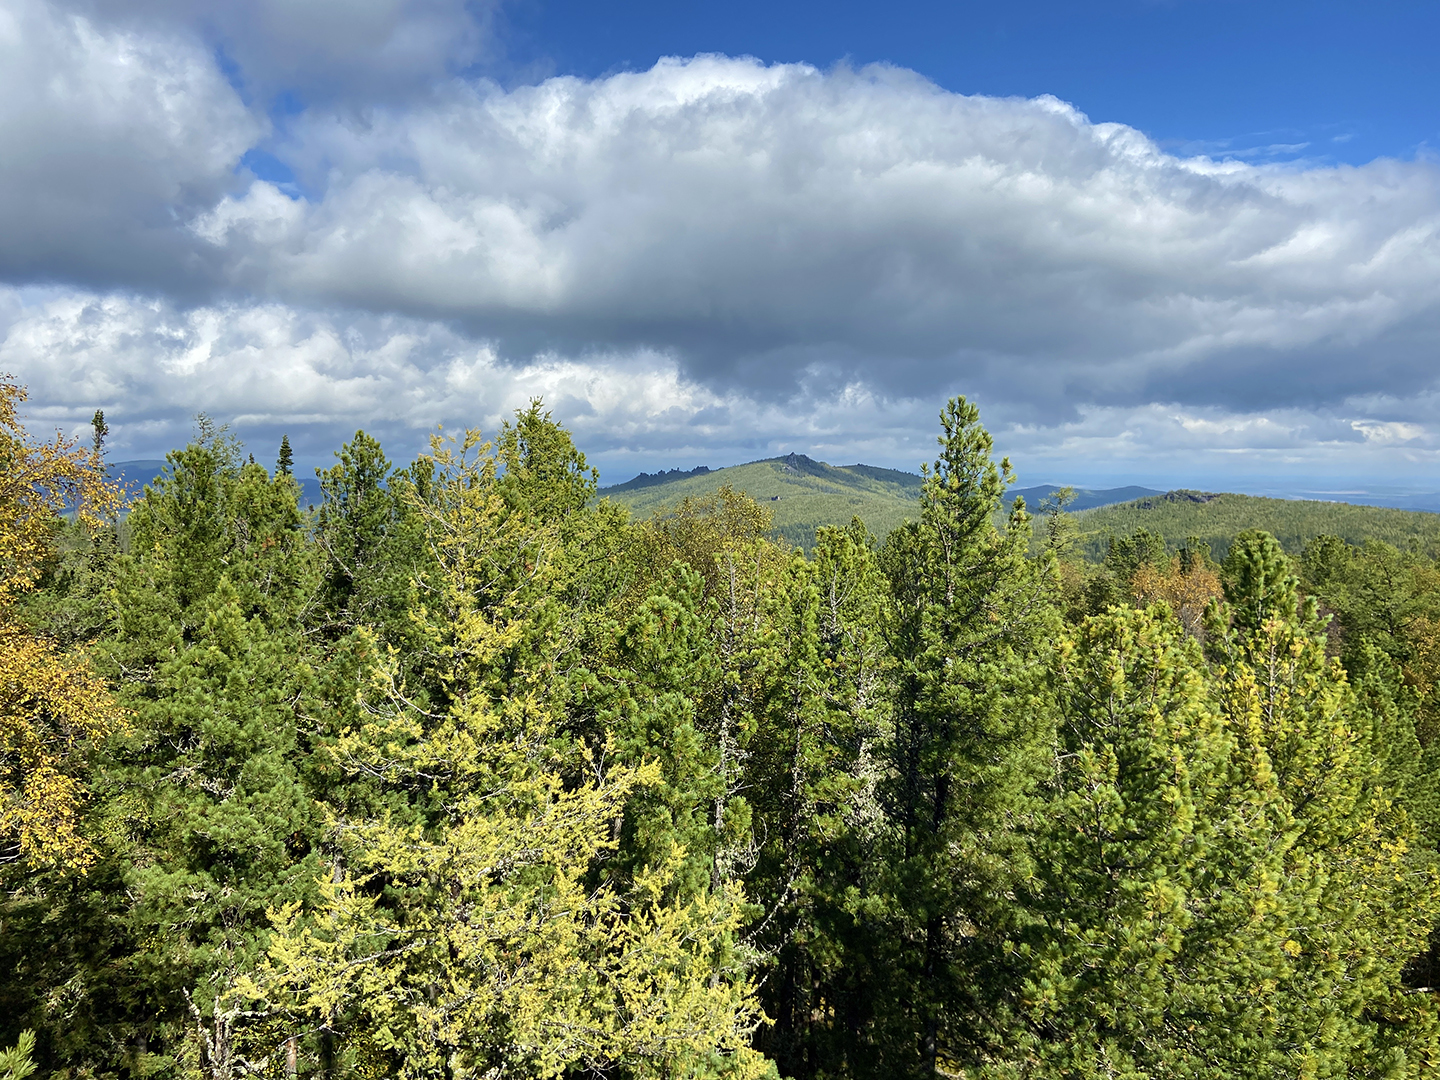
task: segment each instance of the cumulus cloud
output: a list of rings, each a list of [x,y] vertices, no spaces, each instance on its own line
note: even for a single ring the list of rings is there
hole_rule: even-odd
[[[0,365],[23,375],[58,419],[79,399],[127,414],[136,448],[203,408],[266,432],[306,425],[317,443],[366,425],[414,442],[434,421],[487,423],[542,393],[615,470],[734,459],[791,449],[913,466],[929,449],[934,412],[950,392],[978,397],[1006,447],[1058,477],[1077,461],[1103,460],[1131,470],[1215,462],[1218,473],[1252,465],[1430,469],[1440,428],[1434,358],[1440,339],[1440,168],[1426,160],[1333,168],[1174,156],[1123,124],[1095,124],[1060,100],[962,97],[898,69],[833,70],[706,56],[594,80],[559,78],[518,88],[447,76],[478,44],[417,44],[406,94],[307,109],[272,134],[200,44],[197,9],[151,0],[157,31],[100,7],[62,16],[29,0],[4,0],[14,16],[0,35],[0,79],[31,107],[0,103],[0,133],[24,149],[0,164],[0,226],[19,241],[1,248]],[[374,42],[462,16],[439,1],[375,0],[334,54],[390,55]],[[292,55],[263,36],[267,8],[255,7],[256,49],[278,87],[323,32],[295,31]],[[245,150],[262,143],[296,173],[298,188],[280,188],[236,167]],[[299,6],[293,17],[329,19],[325,5]]]
[[[324,197],[292,205],[258,184],[195,223],[230,259],[235,286],[281,297],[454,320],[518,353],[594,345],[674,351],[690,376],[715,387],[763,387],[785,394],[822,368],[842,384],[858,378],[900,395],[933,394],[958,384],[1061,412],[1089,400],[1130,404],[1165,398],[1224,405],[1335,401],[1380,385],[1400,393],[1428,385],[1440,297],[1440,170],[1425,162],[1292,170],[1171,157],[1125,126],[1093,123],[1056,99],[1004,100],[949,94],[908,72],[882,68],[853,73],[708,57],[594,81],[559,79],[509,92],[485,83],[455,83],[422,108],[374,111],[361,123],[334,116],[300,124],[285,152]]]
[[[57,280],[122,284],[132,288],[178,288],[203,269],[213,255],[182,224],[210,206],[235,183],[234,164],[264,130],[217,70],[209,53],[181,37],[137,33],[103,27],[85,18],[56,11],[35,0],[7,0],[0,8],[0,229],[0,278],[12,281]]]
[[[601,451],[674,450],[678,437],[734,436],[729,411],[734,402],[683,380],[670,358],[646,354],[535,357],[523,364],[503,362],[489,344],[469,339],[440,324],[349,311],[316,313],[276,304],[228,304],[180,309],[159,301],[56,290],[0,290],[0,370],[21,370],[30,385],[32,421],[82,431],[93,408],[104,408],[115,432],[111,448],[122,456],[150,455],[183,439],[194,412],[205,410],[259,445],[288,432],[299,449],[320,458],[360,427],[385,437],[402,457],[418,451],[436,426],[496,429],[501,421],[539,397],[556,410],[591,447]],[[761,419],[751,416],[750,436]]]

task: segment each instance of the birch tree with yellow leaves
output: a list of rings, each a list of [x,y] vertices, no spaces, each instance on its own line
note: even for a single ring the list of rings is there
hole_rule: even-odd
[[[64,651],[30,630],[19,617],[16,603],[33,589],[54,547],[61,513],[72,506],[83,528],[100,529],[119,505],[119,491],[105,481],[100,455],[61,435],[46,443],[28,435],[18,414],[27,392],[10,377],[0,377],[0,860],[36,867],[85,870],[95,856],[77,827],[86,794],[81,772],[86,751],[120,722],[118,709],[81,654]]]

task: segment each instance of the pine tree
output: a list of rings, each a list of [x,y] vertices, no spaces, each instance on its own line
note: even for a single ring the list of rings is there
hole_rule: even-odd
[[[726,788],[719,770],[719,750],[702,721],[702,708],[720,681],[721,661],[709,630],[710,612],[700,576],[684,564],[677,564],[619,633],[614,664],[601,667],[588,700],[597,711],[596,738],[613,738],[616,760],[633,766],[652,761],[659,769],[659,780],[632,794],[625,805],[616,866],[632,877],[665,863],[677,846],[685,851],[685,860],[674,879],[674,887],[686,896],[704,896],[711,888],[714,864],[721,845],[736,838],[716,834],[712,809]]]
[[[287,435],[283,435],[279,448],[276,470],[276,476],[289,477],[293,475],[293,452]]]
[[[320,871],[321,815],[306,785],[298,753],[298,708],[309,696],[311,671],[294,636],[270,631],[260,618],[244,618],[239,593],[223,576],[203,605],[204,619],[189,645],[172,637],[172,657],[160,664],[148,693],[137,702],[136,736],[121,752],[121,776],[144,807],[132,821],[135,866],[124,878],[133,901],[124,917],[139,941],[152,943],[134,961],[156,981],[173,1023],[150,1048],[150,1053],[196,1054],[212,1080],[228,1080],[253,1068],[241,1055],[247,1001],[236,995],[242,979],[259,959],[269,933],[268,911],[314,894]]]
[[[417,514],[401,496],[401,489],[414,481],[405,473],[395,474],[378,441],[361,430],[336,453],[337,464],[319,473],[322,502],[315,515],[315,539],[323,555],[320,588],[306,621],[328,638],[337,638],[365,626],[383,642],[409,651],[414,639],[407,612],[412,584],[423,580],[431,568]]]
[[[122,666],[135,673],[157,662],[157,651],[173,629],[188,644],[208,614],[205,605],[224,575],[235,590],[244,617],[260,616],[270,628],[295,627],[313,589],[314,559],[302,528],[295,484],[283,479],[272,480],[262,467],[241,461],[239,444],[229,432],[201,416],[196,440],[167,456],[167,468],[132,509],[128,522],[132,537],[131,554],[117,563],[116,604],[120,632],[113,638],[111,652]]]
[[[35,1046],[35,1033],[27,1030],[21,1033],[15,1045],[0,1052],[0,1080],[25,1080],[37,1070],[32,1058]]]
[[[1313,600],[1301,599],[1296,575],[1277,541],[1266,533],[1250,533],[1233,547],[1222,569],[1227,606],[1211,608],[1208,647],[1218,662],[1218,691],[1225,718],[1243,748],[1264,759],[1295,822],[1282,869],[1287,892],[1303,905],[1290,934],[1293,959],[1280,984],[1277,1040],[1286,1047],[1287,1066],[1316,1076],[1347,1075],[1349,1070],[1383,1066],[1398,1075],[1417,1075],[1440,1054],[1434,1002],[1406,992],[1401,979],[1406,965],[1423,952],[1440,905],[1434,854],[1415,847],[1415,826],[1387,786],[1385,758],[1375,755],[1375,725],[1394,721],[1356,695],[1339,661],[1327,657],[1325,633]]]
[[[1013,1025],[988,1075],[1050,1077],[1255,1076],[1287,1073],[1274,1013],[1285,1004],[1276,986],[1289,970],[1305,897],[1286,893],[1283,855],[1294,824],[1264,755],[1240,744],[1217,709],[1198,648],[1162,603],[1142,612],[1121,609],[1085,620],[1055,656],[1061,725],[1044,797],[1025,820],[1032,838],[1034,874],[1021,884],[1010,1015]]]
[[[811,562],[794,555],[766,606],[771,630],[763,656],[758,729],[752,739],[747,778],[757,837],[763,838],[756,868],[746,879],[759,911],[751,936],[765,978],[761,998],[774,1025],[762,1033],[762,1044],[785,1076],[870,1075],[875,1066],[866,1037],[873,1015],[874,994],[868,954],[873,944],[865,934],[866,909],[883,890],[881,867],[894,852],[894,830],[884,817],[879,795],[893,735],[887,680],[891,664],[885,648],[886,586],[869,532],[857,519],[846,529],[819,529]]]
[[[99,660],[133,719],[129,733],[106,747],[94,827],[105,843],[93,887],[66,899],[66,908],[91,937],[64,962],[88,977],[68,980],[81,996],[71,1005],[87,1017],[83,1032],[61,1015],[42,1016],[54,1039],[69,1045],[75,1060],[98,1065],[123,1052],[140,1054],[136,1065],[150,1071],[198,1060],[218,1080],[239,1070],[231,987],[256,957],[268,930],[267,908],[314,887],[319,820],[306,777],[308,759],[301,752],[301,714],[318,712],[309,691],[314,668],[298,622],[312,579],[293,485],[241,460],[235,442],[204,421],[199,440],[169,456],[169,468],[132,511],[133,551],[115,561],[110,631],[99,645]]]
[[[777,645],[768,607],[786,567],[786,553],[767,538],[770,514],[745,495],[724,487],[712,497],[688,499],[634,531],[632,563],[637,584],[647,585],[651,595],[664,594],[693,614],[697,641],[694,665],[679,665],[692,678],[688,687],[704,770],[683,786],[705,792],[709,863],[709,891],[719,896],[754,870],[756,853],[750,795],[757,782],[750,769],[764,667]],[[622,593],[618,602],[624,606],[629,598]]]
[[[92,419],[94,459],[99,464],[103,464],[104,452],[104,441],[108,437],[110,429],[105,419],[103,410],[97,409]]]
[[[897,963],[880,1034],[894,1056],[884,1066],[894,1075],[913,1069],[927,1074],[988,1054],[996,1036],[987,1001],[999,991],[1011,906],[1000,900],[1027,871],[1027,856],[1007,822],[1024,803],[1046,765],[1054,715],[1046,699],[1044,654],[1057,624],[1053,604],[1054,576],[1048,559],[1027,559],[1032,529],[1022,500],[1016,500],[1003,532],[992,523],[1013,475],[1006,460],[997,467],[976,406],[958,397],[942,413],[941,451],[922,488],[920,520],[891,534],[884,558],[895,602],[890,647],[898,662],[893,786],[887,808],[903,833],[903,851],[895,869],[895,922],[886,928]]]

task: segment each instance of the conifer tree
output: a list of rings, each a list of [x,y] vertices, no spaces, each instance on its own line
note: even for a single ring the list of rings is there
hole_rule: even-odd
[[[129,520],[132,553],[117,564],[117,610],[122,622],[110,651],[132,672],[156,663],[155,651],[174,629],[188,643],[207,616],[205,605],[224,574],[236,592],[244,617],[259,616],[272,628],[294,627],[313,587],[314,559],[301,526],[297,487],[287,480],[272,480],[262,467],[241,461],[239,444],[229,432],[201,416],[196,440],[167,456],[167,468],[132,509]]]
[[[707,654],[714,660],[709,682],[695,686],[695,724],[714,763],[700,783],[708,793],[706,816],[714,843],[710,865],[710,889],[717,894],[753,871],[757,854],[749,795],[756,783],[749,770],[762,695],[763,670],[777,646],[769,606],[786,568],[785,552],[767,538],[771,514],[745,495],[723,486],[714,496],[684,501],[638,529],[639,576],[675,581],[674,568],[682,564],[700,576],[691,587],[691,606],[702,619]]]
[[[108,437],[110,429],[105,419],[103,410],[97,409],[91,421],[93,432],[93,444],[94,456],[97,463],[103,464],[104,450],[104,441]]]
[[[378,441],[361,430],[336,453],[337,464],[318,473],[323,497],[315,516],[315,539],[323,555],[320,588],[305,621],[329,638],[338,638],[365,626],[383,642],[407,649],[414,643],[407,613],[411,587],[424,579],[430,567],[417,514],[401,495],[401,488],[414,482],[406,473],[395,474]]]
[[[1048,559],[1027,559],[1032,529],[1022,500],[1016,499],[1004,531],[993,524],[1012,474],[1007,460],[994,464],[991,441],[973,404],[957,397],[941,414],[940,456],[925,475],[919,520],[892,533],[884,555],[894,603],[890,648],[898,661],[894,750],[896,778],[887,807],[904,835],[895,875],[895,923],[887,928],[897,963],[883,1038],[894,1055],[884,1066],[895,1075],[913,1069],[929,1074],[987,1053],[998,1034],[989,1020],[988,998],[996,992],[1012,908],[1000,900],[1026,872],[1026,854],[1009,825],[1047,763],[1054,718],[1045,691],[1045,649],[1057,624],[1053,604],[1053,573]]]
[[[236,1035],[239,1014],[230,990],[257,957],[268,931],[267,908],[314,888],[319,821],[306,776],[308,760],[300,751],[301,713],[310,710],[313,669],[298,618],[312,584],[294,484],[241,461],[237,445],[224,431],[202,421],[199,439],[168,457],[169,468],[132,511],[133,553],[117,560],[112,632],[100,645],[101,662],[134,717],[130,733],[106,749],[106,805],[99,817],[110,851],[101,879],[121,884],[121,895],[77,900],[77,909],[101,920],[94,933],[113,957],[83,1006],[93,1021],[90,1052],[103,1054],[141,1034],[136,1067],[152,1071],[196,1061],[216,1080],[243,1072]]]
[[[173,638],[173,656],[159,665],[152,689],[138,704],[135,742],[123,751],[127,784],[144,805],[131,823],[136,863],[125,879],[134,901],[125,917],[139,941],[153,942],[142,959],[161,989],[177,995],[168,1002],[176,1021],[150,1051],[195,1054],[213,1080],[228,1080],[255,1068],[240,1055],[247,1002],[235,995],[240,979],[259,959],[268,936],[270,910],[313,894],[321,869],[318,850],[322,821],[298,758],[297,702],[309,696],[310,668],[297,658],[296,639],[242,615],[239,592],[223,576],[204,605],[205,618],[189,646]]]
[[[289,477],[293,475],[293,453],[287,435],[283,435],[279,448],[276,471],[276,476],[282,476]]]
[[[632,790],[661,781],[657,765],[613,766],[610,745],[587,746],[564,737],[569,682],[558,676],[573,630],[554,602],[567,566],[566,518],[590,513],[581,491],[530,490],[532,477],[577,475],[567,441],[531,426],[518,457],[514,440],[492,447],[471,433],[457,450],[437,441],[424,488],[409,487],[437,568],[411,615],[423,623],[437,696],[419,710],[394,663],[377,669],[365,726],[340,738],[337,759],[414,794],[420,814],[404,822],[392,814],[342,822],[342,854],[313,918],[297,903],[282,912],[268,967],[258,974],[251,995],[265,1010],[288,1009],[298,1031],[320,1025],[341,1034],[350,1059],[403,1076],[557,1075],[576,1068],[621,1070],[625,1075],[760,1075],[765,1063],[746,1046],[759,1017],[732,942],[744,903],[739,891],[702,895],[676,886],[687,852],[677,844],[636,868],[623,895],[607,882],[599,860],[617,844],[612,827]],[[637,642],[636,661],[655,653]]]
[[[21,1033],[15,1045],[0,1052],[0,1080],[25,1080],[37,1070],[32,1058],[35,1046],[35,1033],[27,1030]]]
[[[1161,603],[1143,612],[1121,609],[1085,620],[1055,657],[1062,722],[1043,799],[1026,819],[1033,839],[1033,875],[1022,883],[1010,1012],[1014,1025],[986,1075],[1052,1077],[1260,1076],[1290,1074],[1274,1015],[1286,1002],[1277,987],[1289,970],[1304,898],[1285,892],[1284,854],[1294,823],[1263,753],[1236,740],[1214,702],[1198,649]]]
[[[702,708],[720,681],[721,662],[709,626],[713,606],[704,596],[703,578],[684,564],[677,564],[619,633],[614,665],[600,667],[590,701],[598,711],[596,738],[612,738],[617,761],[637,765],[650,761],[660,769],[657,781],[632,794],[625,806],[617,862],[632,876],[666,862],[677,847],[685,850],[685,859],[673,886],[687,896],[702,896],[710,891],[714,863],[722,843],[736,839],[716,834],[712,808],[725,789],[718,769],[720,752],[702,722]]]
[[[1278,543],[1270,534],[1255,532],[1238,539],[1222,567],[1227,606],[1211,608],[1208,647],[1217,660],[1221,708],[1243,749],[1265,757],[1295,824],[1284,854],[1283,875],[1291,901],[1302,905],[1290,935],[1292,963],[1279,983],[1284,1003],[1277,1014],[1288,1067],[1323,1077],[1366,1067],[1384,1067],[1399,1075],[1417,1075],[1440,1054],[1433,1001],[1405,990],[1401,977],[1406,965],[1423,952],[1440,905],[1434,854],[1415,847],[1415,825],[1387,787],[1385,761],[1374,753],[1377,714],[1356,695],[1340,662],[1326,656],[1326,638],[1313,601],[1299,597],[1298,579]]]
[[[887,679],[891,667],[882,630],[887,613],[886,586],[868,530],[857,519],[846,529],[821,528],[811,561],[794,555],[766,607],[772,630],[764,654],[759,722],[747,770],[757,836],[764,838],[756,868],[747,879],[759,912],[750,934],[765,978],[761,999],[775,1025],[763,1033],[763,1044],[785,1076],[808,1077],[842,1070],[861,1076],[874,1066],[864,1034],[872,1023],[874,998],[868,954],[874,943],[865,935],[866,908],[880,894],[884,862],[894,854],[894,831],[884,817],[879,796],[893,735]]]

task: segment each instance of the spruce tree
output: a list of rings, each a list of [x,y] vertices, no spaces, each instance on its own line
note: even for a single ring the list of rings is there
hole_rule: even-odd
[[[276,471],[276,476],[290,477],[293,473],[293,453],[287,435],[283,435],[279,448]]]

